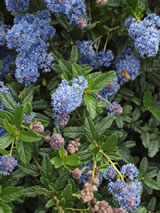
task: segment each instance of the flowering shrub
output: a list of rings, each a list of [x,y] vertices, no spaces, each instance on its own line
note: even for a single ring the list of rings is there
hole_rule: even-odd
[[[17,212],[50,213],[69,213],[73,212],[106,213],[158,213],[160,209],[160,166],[159,162],[160,154],[160,134],[159,129],[160,123],[160,62],[159,44],[160,40],[160,4],[159,0],[56,0],[1,0],[0,9],[0,212],[5,213]]]

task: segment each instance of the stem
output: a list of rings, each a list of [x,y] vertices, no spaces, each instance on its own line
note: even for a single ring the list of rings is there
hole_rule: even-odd
[[[66,208],[64,209],[74,211],[85,212],[83,211],[88,212],[89,211],[89,207],[88,209],[78,209],[70,208]]]
[[[97,45],[96,51],[97,53],[100,45],[101,39],[101,38],[100,38]]]
[[[37,166],[40,170],[41,172],[41,167],[37,160],[34,158],[33,159],[34,161]]]
[[[89,47],[93,45],[96,41],[102,38],[102,35],[100,36],[89,45]]]
[[[74,197],[78,197],[76,198],[81,199],[81,195],[78,195],[74,193],[71,195]]]
[[[93,154],[93,169],[92,176],[92,180],[91,184],[93,184],[94,179],[95,175],[96,163],[95,156]]]
[[[12,154],[14,146],[15,140],[12,142],[11,149],[9,155],[12,156]]]
[[[38,136],[44,138],[45,138],[45,136],[36,132],[37,131],[32,130],[28,127],[24,125],[21,125],[22,128],[29,130],[33,132]]]
[[[101,98],[103,100],[108,104],[110,105],[110,102],[97,93],[93,93],[97,95],[97,97]]]
[[[103,151],[104,150],[100,150],[100,154],[101,152],[102,154],[109,162],[114,168],[122,180],[124,180],[124,178],[122,174],[120,172],[112,161]]]
[[[117,27],[110,28],[109,31],[110,32],[111,32],[120,28],[120,26],[115,26]]]
[[[18,96],[18,98],[22,98],[20,97],[22,96],[24,91],[26,88],[25,86],[24,89],[21,91],[20,92]]]
[[[104,47],[104,51],[106,51],[106,49],[108,42],[109,37],[109,33],[108,32],[106,39]]]

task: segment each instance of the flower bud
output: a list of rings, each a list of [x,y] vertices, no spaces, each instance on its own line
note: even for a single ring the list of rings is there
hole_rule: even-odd
[[[50,136],[46,136],[45,139],[46,142],[50,142],[51,141],[51,137]]]
[[[127,211],[122,208],[113,208],[113,213],[128,213],[128,211]]]
[[[35,121],[30,125],[30,129],[40,134],[44,132],[44,128],[42,124],[40,123],[42,122]]]
[[[73,139],[75,140],[70,140],[68,146],[67,145],[67,149],[69,153],[69,154],[73,154],[77,152],[78,151],[80,146],[79,139]]]
[[[104,6],[108,3],[108,0],[97,0],[96,3],[97,5]]]
[[[57,134],[53,134],[51,137],[51,139],[50,144],[52,149],[58,149],[62,147],[63,147],[65,142],[63,137],[61,135]]]
[[[82,173],[80,169],[78,168],[77,168],[73,170],[72,173],[72,177],[75,179],[80,179]]]

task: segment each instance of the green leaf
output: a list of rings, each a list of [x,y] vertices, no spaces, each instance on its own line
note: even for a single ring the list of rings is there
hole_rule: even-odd
[[[150,134],[147,132],[141,132],[141,136],[140,136],[144,147],[147,148],[149,147],[150,141]]]
[[[148,148],[148,156],[151,158],[155,156],[159,151],[159,140],[151,140]]]
[[[75,127],[68,127],[64,129],[64,136],[70,138],[76,138],[81,137],[85,135],[85,132],[83,127],[77,127],[79,126]]]
[[[48,200],[48,201],[45,206],[47,208],[49,208],[53,206],[54,204],[55,206],[55,201],[52,199]]]
[[[108,116],[106,117],[101,120],[96,124],[96,128],[98,132],[100,135],[104,133],[108,128],[110,128],[113,122],[114,118],[114,116]]]
[[[14,134],[16,130],[17,129],[13,128],[13,126],[9,123],[7,119],[4,119],[3,121],[3,125],[6,130],[11,134]]]
[[[55,157],[51,159],[51,164],[53,164],[55,168],[58,168],[62,166],[62,161],[59,157]]]
[[[40,137],[35,133],[31,131],[27,131],[21,130],[23,131],[20,131],[19,135],[19,139],[23,141],[24,142],[36,142],[40,140],[42,138]]]
[[[21,126],[23,122],[24,112],[24,107],[23,106],[19,106],[15,109],[14,116],[14,123],[18,130],[19,129],[20,129]]]
[[[0,110],[0,118],[3,119],[7,119],[11,124],[13,122],[13,118],[12,113],[6,111]]]
[[[109,136],[107,140],[102,146],[103,151],[105,151],[109,152],[114,150],[118,142],[118,138],[116,134],[111,135],[110,138]]]
[[[14,140],[14,136],[9,134],[6,134],[6,135],[0,138],[0,148],[3,149],[7,148],[13,141]]]
[[[143,175],[147,172],[148,166],[148,161],[147,157],[143,157],[143,159],[141,161],[139,169],[139,172],[142,176]]]
[[[47,155],[43,157],[42,165],[41,169],[42,167],[42,174],[45,178],[50,180],[51,178],[52,180],[52,174],[53,170],[51,162],[48,156]]]
[[[59,150],[59,155],[61,160],[63,160],[65,155],[66,149],[65,151],[64,147],[61,147]]]
[[[64,189],[62,193],[61,192],[61,197],[65,199],[67,205],[67,202],[71,200],[72,198],[72,185],[70,184],[68,184]]]
[[[150,188],[156,190],[160,190],[160,183],[159,183],[156,181],[152,179],[148,178],[144,178],[144,183]]]
[[[0,213],[12,213],[12,211],[8,204],[4,203],[5,202],[0,201]]]
[[[33,96],[34,86],[32,85],[28,87],[23,90],[20,94],[21,100],[21,104],[24,104],[28,102],[31,103],[33,98]]]
[[[17,187],[12,186],[2,189],[2,191],[0,195],[1,199],[5,200],[6,202],[10,202],[15,200],[23,195],[24,189],[23,187]]]
[[[18,165],[22,172],[28,176],[28,175],[32,175],[31,176],[35,177],[39,176],[40,172],[39,167],[38,169],[37,165],[27,164],[20,164]]]
[[[83,76],[85,76],[86,73],[84,68],[83,68],[78,64],[74,64],[76,63],[72,64],[72,72],[74,77]]]
[[[147,209],[153,212],[155,210],[156,202],[156,197],[152,197],[149,203],[148,202],[148,206]]]
[[[87,110],[91,118],[91,119],[95,119],[96,115],[96,108],[97,102],[95,98],[96,97],[94,97],[91,95],[84,95],[84,101],[87,107]]]
[[[2,60],[0,60],[0,70],[2,67]]]
[[[91,119],[89,117],[85,119],[85,128],[84,126],[85,131],[86,135],[85,133],[86,138],[90,141],[96,140],[98,137],[99,136],[95,126]]]
[[[65,61],[67,60],[61,59],[59,61],[59,66],[63,73],[65,73],[69,79],[72,79],[72,64],[71,66],[70,62]]]
[[[76,166],[80,165],[80,157],[77,155],[68,155],[70,156],[65,156],[64,161],[65,164],[71,166]]]
[[[143,98],[143,104],[145,108],[151,107],[153,102],[152,94],[149,90],[145,92]]]
[[[24,108],[24,112],[26,115],[30,115],[32,111],[32,105],[29,103],[25,103]]]
[[[26,143],[19,140],[18,142],[17,140],[16,146],[20,160],[25,164],[28,164],[30,162],[31,158],[31,147],[30,143]]]
[[[70,56],[70,59],[71,63],[77,63],[78,59],[79,59],[78,48],[75,44],[74,46],[73,44]]]
[[[13,112],[15,110],[16,106],[16,104],[12,97],[6,93],[1,93],[0,95],[0,99],[3,105],[7,110],[8,108],[8,111]]]
[[[8,151],[4,150],[5,149],[0,149],[0,154],[4,155],[8,155],[9,154]]]
[[[113,81],[115,77],[115,72],[113,71],[112,71],[102,74],[95,79],[94,82],[92,89],[93,90],[97,91],[97,92],[101,90],[107,86],[109,86],[107,85]]]
[[[136,213],[147,213],[148,212],[146,208],[144,207],[140,207],[138,208],[133,212]]]
[[[156,119],[160,121],[160,110],[159,110],[155,108],[151,107],[149,110]]]

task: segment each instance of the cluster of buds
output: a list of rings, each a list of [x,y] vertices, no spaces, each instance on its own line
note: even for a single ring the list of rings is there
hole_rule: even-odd
[[[94,196],[94,192],[98,191],[96,186],[94,185],[88,184],[90,183],[85,183],[82,192],[81,190],[81,195],[82,199],[84,202],[85,203],[89,202],[89,201],[93,200]]]
[[[40,134],[42,134],[44,132],[44,128],[41,122],[35,121],[30,125],[30,129]]]
[[[58,126],[63,127],[67,125],[70,119],[70,115],[67,113],[64,112],[60,114],[54,114],[54,117],[56,126]]]
[[[108,0],[96,0],[96,4],[101,6],[105,6],[108,2]]]
[[[127,211],[122,208],[113,208],[104,200],[97,202],[94,206],[94,207],[90,209],[90,213],[128,213]]]
[[[75,140],[70,140],[68,146],[67,145],[67,149],[69,153],[69,154],[73,154],[77,152],[78,151],[80,146],[79,139],[73,139]]]
[[[78,168],[77,168],[73,170],[72,173],[72,177],[75,179],[80,179],[81,175],[82,175],[82,171]]]
[[[122,208],[113,208],[113,213],[128,213],[128,211],[127,211]]]
[[[89,182],[94,184],[99,185],[99,172],[98,167],[96,167],[94,173],[94,177],[92,177],[93,171],[93,169],[90,169],[87,173],[89,176],[88,181],[89,179]]]
[[[90,209],[90,213],[113,213],[112,207],[105,201],[104,200],[102,201],[97,202],[94,206],[95,207]]]
[[[65,142],[63,137],[59,134],[54,134],[51,136],[46,136],[45,139],[46,142],[50,143],[51,147],[51,148],[55,150],[55,149],[59,149],[59,148],[63,147]]]
[[[0,174],[5,175],[10,175],[13,171],[17,165],[18,163],[17,159],[16,161],[15,158],[9,155],[3,155],[1,156],[0,157]]]

